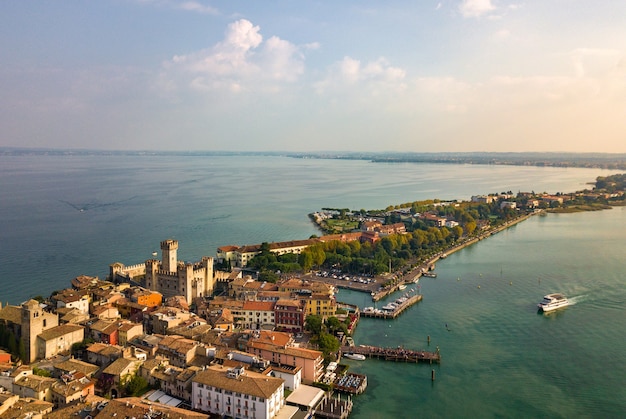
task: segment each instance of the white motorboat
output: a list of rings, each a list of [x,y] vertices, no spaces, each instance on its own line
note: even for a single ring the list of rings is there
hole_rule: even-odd
[[[345,353],[343,356],[349,359],[356,360],[364,360],[366,359],[365,355],[353,353]]]
[[[538,309],[544,312],[549,312],[570,305],[570,303],[567,298],[563,295],[559,293],[547,294],[549,295],[544,296],[543,300],[538,304]]]

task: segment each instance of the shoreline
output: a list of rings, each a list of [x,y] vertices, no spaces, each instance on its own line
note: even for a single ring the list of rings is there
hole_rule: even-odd
[[[390,274],[381,275],[371,283],[367,284],[348,282],[344,280],[324,277],[319,277],[312,273],[307,274],[302,276],[303,279],[331,284],[340,289],[348,289],[354,291],[371,293],[372,297],[372,301],[376,302],[398,291],[400,286],[404,284],[409,284],[417,281],[422,277],[424,273],[433,270],[435,265],[440,259],[444,259],[451,254],[463,249],[528,219],[531,217],[542,213],[542,211],[535,212],[522,215],[514,219],[492,228],[462,242],[454,245],[440,252],[414,267],[407,273],[396,278],[396,282],[390,287],[381,290],[379,280],[387,281]]]

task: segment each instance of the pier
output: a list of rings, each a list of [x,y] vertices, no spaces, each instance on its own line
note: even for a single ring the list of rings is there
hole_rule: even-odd
[[[332,419],[347,419],[352,411],[353,403],[350,396],[342,400],[340,394],[338,398],[324,398],[320,404],[315,409],[315,417],[318,417]]]
[[[366,307],[362,312],[361,310],[360,316],[365,317],[375,318],[390,319],[394,319],[398,316],[408,308],[414,304],[422,300],[422,294],[417,294],[407,297],[403,297],[395,301],[405,300],[397,304],[393,303],[395,308],[391,310],[377,309],[370,307]]]
[[[349,352],[363,355],[370,358],[379,358],[387,361],[419,363],[441,363],[441,357],[438,347],[436,352],[420,351],[416,351],[403,348],[387,348],[363,345],[355,347],[342,347],[341,352]]]
[[[335,390],[344,392],[355,395],[363,393],[367,387],[367,378],[365,375],[353,373],[349,373],[340,377],[334,382],[333,387]]]

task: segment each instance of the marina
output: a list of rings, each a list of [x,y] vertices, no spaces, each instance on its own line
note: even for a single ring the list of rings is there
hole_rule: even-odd
[[[423,295],[419,294],[412,295],[407,292],[404,296],[397,299],[393,302],[387,304],[380,309],[373,307],[366,307],[361,311],[360,316],[365,317],[387,319],[393,319],[397,317],[401,314],[408,308],[414,304],[422,300]]]

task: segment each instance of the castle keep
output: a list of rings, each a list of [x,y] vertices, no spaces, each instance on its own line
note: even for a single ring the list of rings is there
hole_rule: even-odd
[[[160,243],[162,257],[160,261],[156,259],[149,259],[142,264],[127,266],[117,262],[110,265],[110,277],[112,281],[138,282],[145,288],[159,292],[166,298],[178,295],[184,296],[188,302],[192,302],[194,298],[212,295],[215,283],[213,267],[214,258],[205,256],[197,263],[186,263],[177,259],[178,241],[169,239]]]

